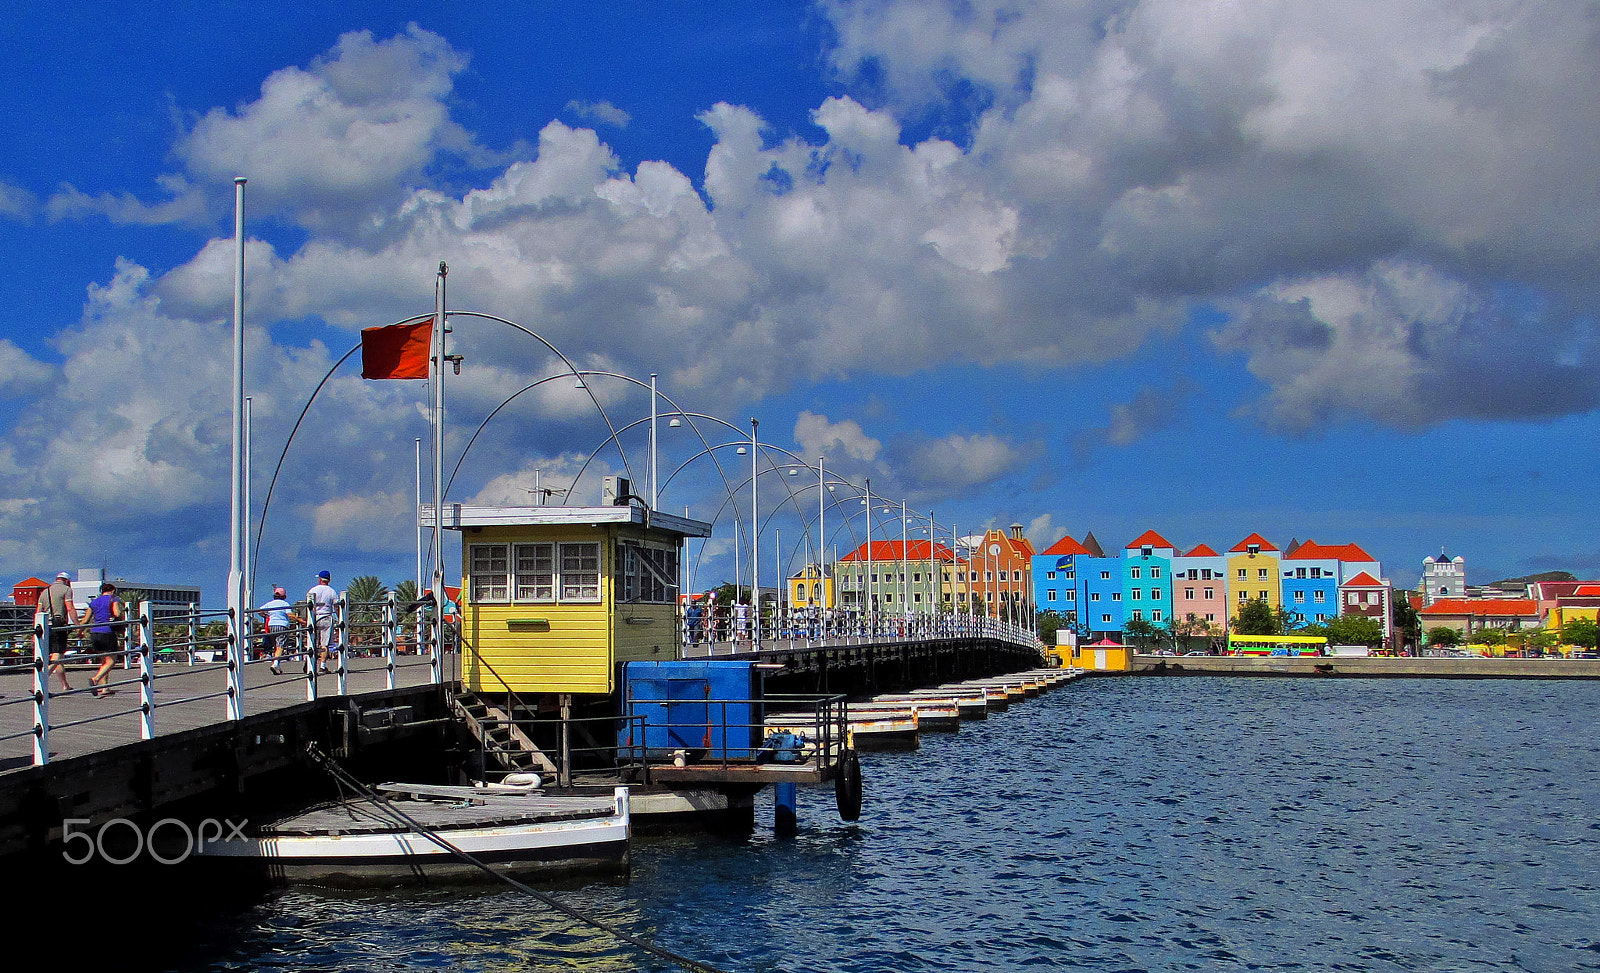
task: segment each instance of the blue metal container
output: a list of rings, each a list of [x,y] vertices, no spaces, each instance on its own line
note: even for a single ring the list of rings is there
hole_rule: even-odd
[[[623,665],[622,717],[627,718],[619,725],[618,744],[623,754],[638,754],[641,747],[653,759],[670,759],[674,751],[684,750],[689,760],[754,759],[764,737],[764,708],[761,698],[761,674],[752,661],[631,661]]]

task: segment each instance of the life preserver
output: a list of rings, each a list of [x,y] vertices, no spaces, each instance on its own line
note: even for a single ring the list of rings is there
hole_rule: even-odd
[[[855,750],[846,748],[842,753],[835,781],[836,804],[841,820],[852,822],[859,819],[862,805],[862,779],[859,759]]]

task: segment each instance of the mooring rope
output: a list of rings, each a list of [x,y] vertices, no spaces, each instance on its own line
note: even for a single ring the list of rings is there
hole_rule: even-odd
[[[314,742],[306,746],[306,754],[338,783],[362,794],[394,819],[454,856],[539,901],[551,909],[603,932],[625,943],[699,973],[726,973],[720,969],[681,955],[629,934],[566,904],[551,896],[494,869],[473,855],[460,849],[435,831],[412,818],[387,798],[357,779],[323,752]]]

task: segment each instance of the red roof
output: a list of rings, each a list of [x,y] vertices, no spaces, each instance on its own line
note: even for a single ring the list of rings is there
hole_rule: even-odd
[[[870,558],[874,561],[898,561],[902,559],[902,542],[898,540],[873,540]],[[930,540],[911,540],[906,543],[904,559],[909,561],[928,560],[930,556]],[[867,546],[864,541],[856,550],[838,559],[840,561],[867,561]],[[941,561],[948,561],[952,560],[950,550],[941,543],[933,547],[933,557]]]
[[[1420,610],[1418,614],[1427,615],[1519,616],[1533,616],[1538,614],[1538,603],[1531,599],[1441,599]]]
[[[1171,549],[1176,549],[1174,545],[1153,530],[1148,530],[1137,538],[1126,545],[1126,549],[1133,549],[1147,546]]]
[[[1345,583],[1342,587],[1383,587],[1383,583],[1374,578],[1367,572],[1363,571],[1358,574]]]
[[[1184,557],[1213,557],[1220,555],[1206,544],[1202,543],[1188,552]]]
[[[1040,554],[1045,555],[1085,555],[1092,556],[1091,552],[1069,535],[1063,537]]]
[[[1277,548],[1257,533],[1253,533],[1230,549],[1230,553],[1247,553],[1249,547],[1253,545],[1258,546],[1261,551],[1278,552]]]
[[[1287,559],[1326,559],[1350,562],[1375,562],[1374,558],[1354,543],[1339,545],[1321,545],[1312,540],[1308,540],[1284,556]]]
[[[1600,584],[1585,583],[1574,590],[1572,594],[1573,597],[1600,597]]]

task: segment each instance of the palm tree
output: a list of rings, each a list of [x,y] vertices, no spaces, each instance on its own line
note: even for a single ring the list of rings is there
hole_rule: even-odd
[[[360,575],[352,578],[346,588],[346,597],[349,608],[348,626],[352,645],[371,644],[379,641],[376,626],[381,622],[382,608],[377,604],[387,599],[389,589],[374,575]]]

